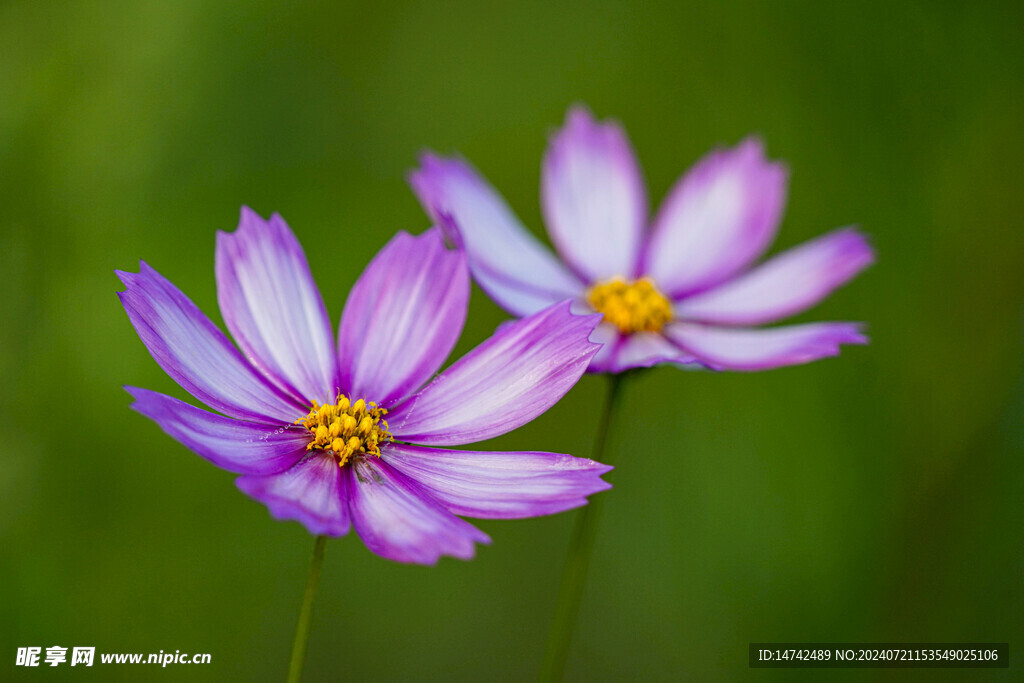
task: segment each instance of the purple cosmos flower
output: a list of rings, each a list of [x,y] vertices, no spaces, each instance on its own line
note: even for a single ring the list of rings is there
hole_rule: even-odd
[[[663,363],[697,363],[720,370],[759,370],[802,363],[837,354],[841,343],[861,344],[867,341],[854,323],[820,323],[758,329],[751,326],[774,322],[813,306],[872,262],[874,255],[864,236],[850,228],[838,230],[753,266],[775,237],[785,203],[787,172],[781,164],[766,160],[761,142],[751,137],[734,148],[711,152],[676,183],[649,228],[644,181],[625,133],[615,122],[596,123],[587,110],[579,106],[569,111],[565,126],[552,138],[542,166],[541,207],[558,260],[523,227],[502,198],[467,162],[425,154],[409,179],[423,206],[440,222],[454,220],[476,281],[497,303],[516,316],[528,315],[566,297],[574,298],[577,308],[605,314],[592,339],[605,345],[588,368],[592,372],[616,372]]]
[[[213,464],[241,475],[236,484],[246,494],[264,503],[276,518],[299,520],[311,533],[341,536],[353,526],[371,551],[399,562],[434,564],[442,554],[471,559],[475,542],[489,542],[488,536],[455,515],[489,518],[519,518],[553,513],[583,505],[588,495],[610,487],[599,477],[610,468],[590,460],[543,452],[483,452],[435,448],[468,444],[503,434],[541,415],[574,385],[599,347],[588,341],[598,317],[572,315],[568,301],[551,306],[500,331],[432,380],[459,337],[468,307],[469,277],[463,252],[446,250],[437,228],[417,238],[400,232],[375,256],[348,296],[336,346],[329,319],[300,244],[279,215],[266,221],[244,207],[238,231],[218,234],[216,261],[218,298],[223,317],[242,352],[178,289],[143,261],[139,273],[117,272],[127,290],[118,294],[135,329],[159,365],[187,391],[223,417],[154,391],[130,387],[135,409],[158,423],[164,431]]]

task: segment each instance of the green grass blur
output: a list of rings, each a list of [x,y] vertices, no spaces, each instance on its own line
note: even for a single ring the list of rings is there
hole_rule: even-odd
[[[775,251],[852,222],[872,235],[880,257],[875,267],[800,320],[867,320],[873,344],[812,365],[748,375],[653,370],[631,386],[614,441],[618,456],[568,670],[569,680],[1012,680],[1024,672],[1024,553],[1023,194],[1024,48],[1020,3],[673,3],[589,2],[226,3],[192,0],[171,3],[111,1],[0,4],[0,420],[0,678],[52,674],[14,668],[16,646],[92,645],[105,652],[210,652],[213,664],[156,671],[109,665],[65,675],[68,680],[283,680],[313,539],[298,524],[277,522],[234,488],[231,475],[202,461],[131,410],[123,383],[184,395],[149,357],[118,303],[113,269],[134,269],[142,257],[184,289],[218,323],[212,256],[216,231],[234,229],[240,204],[282,213],[302,241],[336,324],[350,284],[395,230],[423,231],[429,224],[403,179],[422,148],[461,152],[498,186],[524,221],[542,235],[537,178],[547,136],[575,101],[623,121],[641,160],[655,205],[682,171],[712,146],[758,132],[792,170],[789,207]],[[479,525],[494,539],[471,563],[447,559],[434,568],[406,567],[378,559],[353,536],[329,542],[307,663],[307,680],[531,680],[540,662],[573,515]],[[1014,669],[998,671],[794,672],[747,669],[748,641],[1010,641]],[[588,454],[604,383],[588,376],[560,404],[530,425],[487,445]],[[458,355],[480,342],[507,316],[476,289]]]

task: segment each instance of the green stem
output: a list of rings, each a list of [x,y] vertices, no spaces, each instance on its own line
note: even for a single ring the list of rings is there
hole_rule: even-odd
[[[322,568],[324,553],[327,537],[321,535],[316,537],[311,564],[294,639],[287,681],[291,683],[300,683],[306,653],[311,620],[313,603]]]
[[[580,509],[577,515],[564,567],[551,628],[539,680],[546,683],[556,683],[562,680],[566,661],[580,605],[601,510],[605,496],[599,495],[591,498],[588,504]],[[619,401],[624,374],[608,375],[609,383],[608,390],[596,432],[592,458],[596,461],[610,465],[610,455],[606,453],[610,424]]]

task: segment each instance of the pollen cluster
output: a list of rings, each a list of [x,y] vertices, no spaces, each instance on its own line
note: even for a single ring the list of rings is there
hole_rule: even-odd
[[[335,404],[321,404],[314,400],[312,408],[307,416],[294,422],[303,426],[311,432],[313,439],[307,446],[307,450],[319,449],[329,452],[337,458],[339,466],[343,466],[355,455],[365,454],[379,457],[381,444],[393,439],[387,423],[383,418],[387,411],[361,399],[354,402],[344,395],[339,395]]]
[[[672,319],[672,309],[670,301],[658,290],[649,278],[627,281],[619,276],[594,285],[587,293],[587,302],[598,312],[603,314],[606,321],[613,324],[623,333],[627,334],[644,331],[649,332],[657,332]]]

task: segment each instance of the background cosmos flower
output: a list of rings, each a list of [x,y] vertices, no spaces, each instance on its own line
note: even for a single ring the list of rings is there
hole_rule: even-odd
[[[245,207],[234,234],[218,233],[216,268],[218,297],[223,319],[244,354],[178,289],[143,261],[139,273],[117,272],[127,289],[118,295],[142,341],[162,368],[185,389],[223,417],[154,391],[126,386],[135,399],[133,408],[157,422],[166,433],[219,467],[240,474],[236,484],[243,492],[265,504],[276,518],[299,520],[311,533],[341,536],[353,526],[370,551],[399,562],[434,564],[442,554],[471,559],[475,542],[490,542],[484,533],[457,517],[518,518],[553,513],[583,505],[588,495],[610,487],[599,477],[611,468],[586,459],[544,452],[481,452],[435,448],[468,444],[508,432],[542,414],[574,385],[599,347],[588,341],[598,317],[573,315],[568,302],[551,306],[497,333],[429,382],[455,345],[466,316],[470,281],[463,252],[446,250],[436,227],[418,238],[399,232],[373,259],[350,292],[340,324],[337,349],[326,310],[298,241],[279,215],[265,221]]]
[[[663,363],[695,364],[722,370],[760,370],[806,362],[837,354],[841,343],[867,343],[856,323],[832,322],[757,329],[749,326],[775,322],[811,307],[874,261],[865,237],[852,228],[839,229],[751,267],[774,240],[785,204],[787,172],[779,163],[766,160],[761,142],[751,137],[733,148],[711,152],[676,183],[648,229],[646,192],[641,172],[624,131],[614,122],[597,123],[583,106],[570,109],[565,126],[553,136],[542,165],[541,208],[560,261],[524,228],[498,193],[467,162],[426,153],[409,180],[425,209],[440,223],[455,222],[475,280],[500,305],[515,316],[525,316],[570,296],[579,310],[596,310],[606,316],[591,339],[604,345],[589,367],[590,372],[616,372]]]

